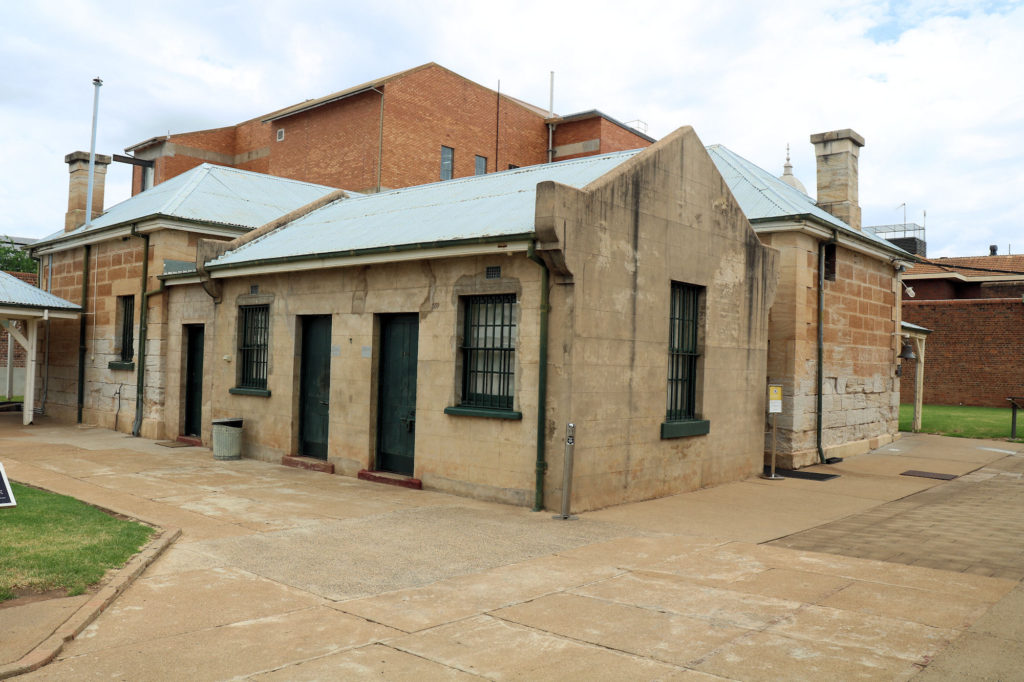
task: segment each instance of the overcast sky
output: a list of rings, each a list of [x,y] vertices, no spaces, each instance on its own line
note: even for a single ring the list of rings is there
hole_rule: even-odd
[[[901,223],[927,220],[928,256],[982,255],[995,243],[1000,253],[1024,251],[1024,2],[915,0],[904,2],[829,0],[625,2],[524,0],[515,3],[465,2],[218,1],[42,1],[6,4],[0,32],[0,59],[6,67],[0,97],[3,161],[0,165],[0,234],[38,238],[62,229],[67,197],[66,152],[89,149],[94,77],[102,77],[97,152],[110,154],[155,135],[230,125],[300,101],[432,61],[485,85],[546,108],[549,96],[549,72],[555,71],[555,112],[565,114],[596,108],[621,121],[643,120],[656,139],[683,125],[692,125],[705,144],[719,143],[778,175],[790,143],[795,175],[815,194],[812,133],[850,127],[867,139],[860,158],[860,198],[865,225]],[[129,197],[129,168],[113,163],[107,185],[106,206]]]

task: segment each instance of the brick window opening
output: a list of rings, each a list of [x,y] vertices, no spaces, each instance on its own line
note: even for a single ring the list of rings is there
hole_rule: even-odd
[[[131,362],[134,357],[134,307],[135,299],[133,295],[117,297],[117,310],[116,314],[117,334],[117,345],[115,349],[121,362]]]
[[[472,296],[464,298],[464,333],[461,350],[462,358],[462,392],[461,405],[471,407],[511,410],[513,406],[516,325],[515,318],[515,294],[501,294],[495,295]]]
[[[670,308],[670,329],[667,408],[666,421],[692,420],[696,418],[696,385],[697,363],[700,356],[698,343],[699,309],[701,287],[672,281]]]
[[[487,157],[477,155],[475,158],[475,175],[483,175],[487,173]]]
[[[277,130],[276,135],[276,141],[280,142],[284,140],[285,136],[285,130],[282,128]]]
[[[454,149],[446,146],[441,146],[440,180],[449,180],[453,178],[454,154]]]
[[[269,305],[254,305],[252,306],[241,306],[239,310],[239,375],[238,386],[241,388],[266,390],[267,386],[268,363],[269,321]]]

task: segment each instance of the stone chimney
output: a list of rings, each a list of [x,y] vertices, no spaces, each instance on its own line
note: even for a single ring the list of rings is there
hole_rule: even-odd
[[[76,151],[67,155],[64,160],[69,166],[70,179],[69,186],[68,208],[65,220],[65,232],[71,231],[86,223],[89,164],[89,152]],[[94,166],[92,217],[98,217],[103,211],[105,176],[107,167],[112,161],[111,157],[107,155],[96,154]]]
[[[811,135],[810,141],[814,145],[817,163],[817,203],[819,207],[835,216],[857,230],[861,230],[861,210],[859,206],[858,179],[858,166],[859,148],[865,145],[864,138],[850,128]]]

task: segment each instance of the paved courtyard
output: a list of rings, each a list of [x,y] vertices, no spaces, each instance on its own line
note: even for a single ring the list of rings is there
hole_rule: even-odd
[[[206,448],[168,448],[108,431],[40,423],[26,428],[0,416],[0,460],[14,480],[61,492],[181,533],[180,537],[51,663],[18,679],[28,680],[413,679],[761,680],[766,679],[1018,679],[1024,667],[1024,602],[1019,588],[1024,510],[1020,445],[917,435],[829,468],[841,476],[828,481],[754,479],[678,496],[583,514],[578,521],[555,521],[550,514],[249,461],[216,462]],[[39,636],[83,605],[80,597],[0,610],[0,667],[29,653]],[[951,482],[898,475],[909,468],[963,476]]]

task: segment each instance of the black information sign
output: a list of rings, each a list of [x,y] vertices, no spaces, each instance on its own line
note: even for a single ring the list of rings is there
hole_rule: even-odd
[[[0,508],[7,507],[12,507],[16,506],[16,502],[14,498],[10,483],[3,468],[3,464],[0,464]]]

